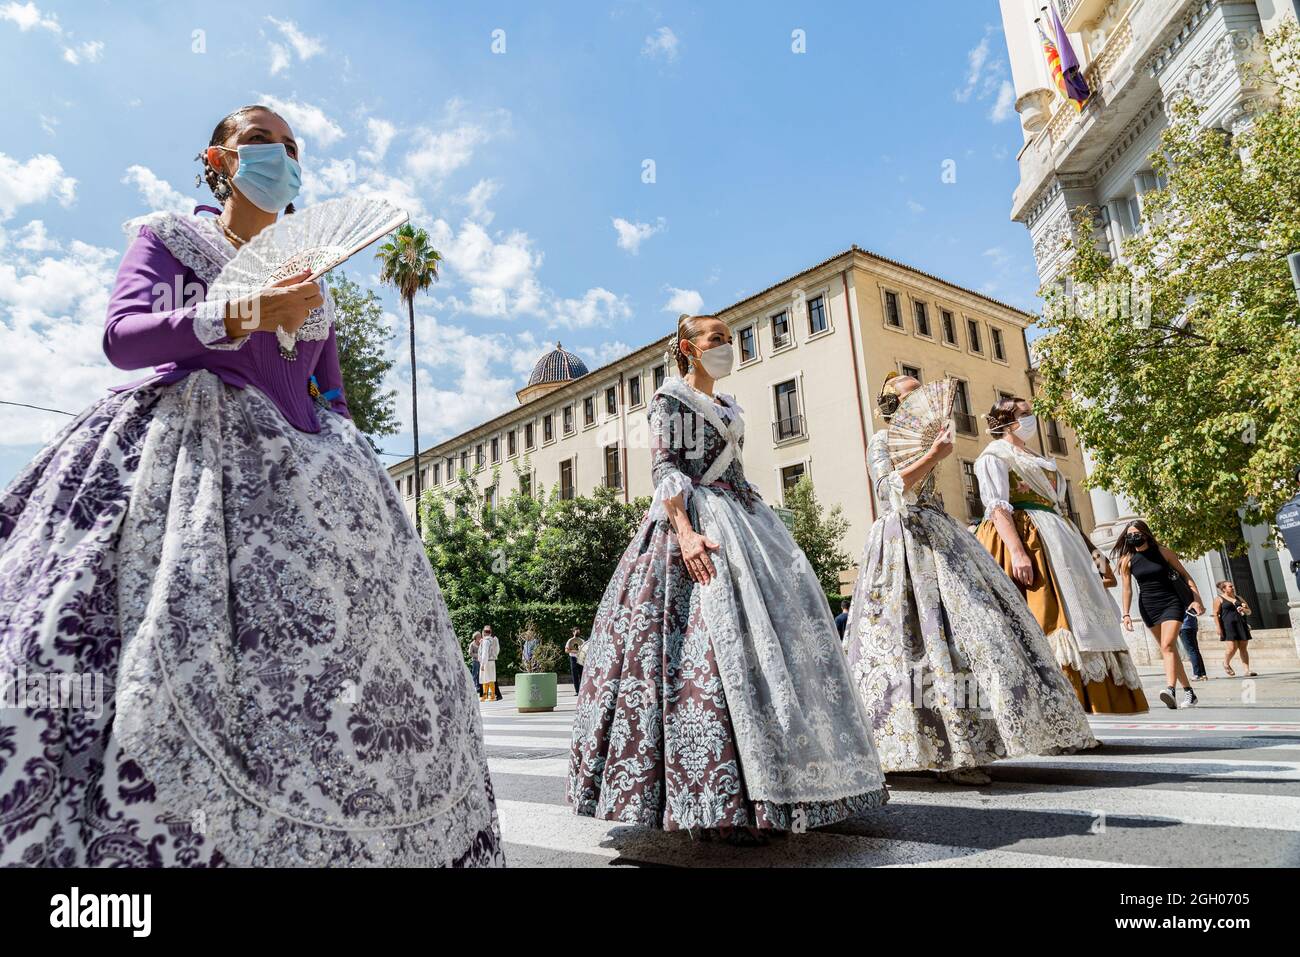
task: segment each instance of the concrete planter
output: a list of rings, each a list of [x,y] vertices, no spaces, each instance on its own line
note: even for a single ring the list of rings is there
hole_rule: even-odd
[[[517,673],[515,679],[516,701],[517,709],[520,713],[549,712],[555,708],[557,701],[557,675],[553,673]]]

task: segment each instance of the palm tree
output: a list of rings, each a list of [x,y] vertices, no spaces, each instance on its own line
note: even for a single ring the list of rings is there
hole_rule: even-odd
[[[417,533],[422,539],[420,509],[422,482],[419,452],[414,315],[414,298],[419,292],[426,291],[438,278],[438,270],[442,257],[430,244],[428,233],[423,229],[406,224],[402,226],[379,248],[375,258],[381,261],[380,281],[395,287],[408,308],[411,376],[413,443],[416,500],[415,517]]]

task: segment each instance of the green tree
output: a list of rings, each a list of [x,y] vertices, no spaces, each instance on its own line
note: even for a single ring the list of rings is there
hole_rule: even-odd
[[[375,256],[381,263],[380,281],[395,287],[408,308],[412,414],[413,454],[416,500],[420,502],[422,494],[422,478],[419,453],[415,320],[413,302],[417,294],[428,289],[437,280],[441,254],[431,246],[427,231],[407,224],[402,226],[379,249]],[[416,509],[417,534],[421,534],[421,509]]]
[[[794,513],[793,537],[804,553],[815,576],[828,594],[837,594],[840,588],[839,573],[853,564],[850,558],[841,545],[850,524],[844,517],[841,506],[835,505],[827,512],[818,500],[811,479],[805,475],[786,495],[786,507]]]
[[[336,316],[335,325],[340,365],[345,393],[354,423],[375,449],[374,436],[393,435],[397,430],[394,403],[396,392],[382,389],[383,379],[395,363],[385,357],[387,344],[392,335],[384,321],[382,304],[373,290],[364,290],[340,272],[327,274],[326,282],[334,300]]]
[[[579,602],[599,600],[650,503],[647,496],[625,503],[619,490],[600,485],[591,496],[578,496],[568,501],[553,497],[546,507],[543,527],[537,543],[538,573],[542,600]]]
[[[1242,548],[1238,522],[1265,523],[1297,489],[1296,467],[1300,462],[1300,311],[1284,257],[1300,248],[1300,118],[1295,89],[1283,86],[1280,109],[1256,116],[1251,127],[1235,139],[1201,126],[1196,108],[1186,102],[1177,105],[1153,163],[1167,185],[1143,196],[1144,230],[1124,244],[1125,263],[1111,261],[1094,236],[1093,210],[1078,209],[1068,289],[1048,293],[1044,321],[1049,331],[1036,342],[1041,376],[1040,410],[1073,426],[1095,461],[1091,482],[1125,495],[1172,549],[1194,555],[1222,546]],[[1295,78],[1300,51],[1295,31],[1285,31],[1269,41],[1281,76]]]

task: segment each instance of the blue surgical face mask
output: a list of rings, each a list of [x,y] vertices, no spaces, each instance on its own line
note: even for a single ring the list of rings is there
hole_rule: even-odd
[[[241,145],[235,150],[239,159],[239,166],[231,181],[247,199],[260,209],[269,213],[278,213],[291,203],[299,193],[301,185],[301,166],[289,156],[283,143]]]

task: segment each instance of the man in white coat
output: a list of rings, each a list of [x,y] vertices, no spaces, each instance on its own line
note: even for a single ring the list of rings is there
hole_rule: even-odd
[[[482,688],[481,701],[500,700],[502,697],[497,687],[495,663],[500,651],[499,641],[492,632],[491,626],[484,626],[482,637],[478,650],[478,658],[480,663],[479,678]]]

